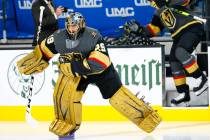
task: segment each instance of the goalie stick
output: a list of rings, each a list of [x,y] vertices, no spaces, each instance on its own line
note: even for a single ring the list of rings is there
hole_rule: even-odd
[[[28,92],[27,100],[28,98],[28,100],[26,108],[26,112],[25,117],[26,121],[31,127],[35,128],[37,126],[38,122],[39,121],[37,121],[32,117],[31,112],[31,107],[32,95],[34,80],[34,76],[32,75],[30,75],[30,83],[28,89],[29,87]],[[38,42],[41,30],[43,15],[43,11],[44,13],[45,8],[44,6],[40,6],[40,15],[39,19],[40,25],[39,23],[37,34],[37,45],[38,43]]]
[[[41,30],[43,17],[43,13],[45,9],[45,7],[44,6],[40,6],[40,12],[39,23],[40,23],[38,27],[37,36],[37,45],[38,43],[38,42]]]
[[[26,112],[25,117],[27,123],[33,128],[35,128],[37,126],[38,122],[32,117],[31,112],[31,105],[32,97],[33,87],[34,81],[34,77],[32,74],[30,77],[30,83],[28,87],[28,94],[27,98],[28,100],[26,108]]]

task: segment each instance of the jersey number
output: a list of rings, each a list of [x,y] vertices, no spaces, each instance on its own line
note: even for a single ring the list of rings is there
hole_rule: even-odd
[[[106,52],[105,46],[104,43],[99,43],[101,44],[97,44],[95,50],[95,51]]]
[[[51,36],[47,39],[47,44],[50,44],[54,42],[54,38],[55,37]]]

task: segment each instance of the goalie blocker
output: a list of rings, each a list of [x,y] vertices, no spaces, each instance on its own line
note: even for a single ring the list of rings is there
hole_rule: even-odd
[[[49,130],[59,136],[66,136],[79,129],[81,123],[82,109],[81,99],[87,87],[90,83],[94,84],[99,88],[104,99],[109,99],[111,105],[118,111],[134,123],[140,128],[149,133],[155,129],[161,121],[160,116],[147,104],[143,100],[138,98],[122,85],[119,76],[110,60],[107,49],[99,32],[96,30],[85,26],[83,16],[79,13],[71,13],[67,18],[66,29],[65,30],[59,30],[42,42],[40,46],[36,48],[34,52],[18,61],[18,67],[21,73],[30,74],[43,71],[45,67],[40,64],[43,61],[47,63],[54,54],[60,53],[59,61],[60,61],[59,67],[60,71],[59,77],[57,81],[53,96],[54,103],[55,117],[50,126]],[[67,34],[66,31],[70,32],[68,25],[68,19],[70,24],[74,23],[73,19],[78,21],[81,32],[77,32],[76,36],[72,36],[75,34]],[[77,44],[74,39],[79,42]]]

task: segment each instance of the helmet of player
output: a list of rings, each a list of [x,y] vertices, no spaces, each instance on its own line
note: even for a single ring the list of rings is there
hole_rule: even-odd
[[[85,27],[85,19],[83,15],[81,13],[77,12],[73,12],[69,14],[66,18],[65,26],[66,30],[68,33],[71,40],[77,40],[83,31],[84,31]]]
[[[163,6],[167,6],[167,4],[171,1],[169,0],[148,0],[150,1],[150,5],[155,8],[158,9],[162,8]]]

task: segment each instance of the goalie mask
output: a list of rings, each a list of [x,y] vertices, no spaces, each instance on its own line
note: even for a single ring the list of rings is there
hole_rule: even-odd
[[[85,27],[85,20],[82,14],[77,12],[72,12],[74,13],[70,13],[66,18],[65,26],[66,30],[68,33],[71,40],[77,40],[82,32],[84,31]]]

